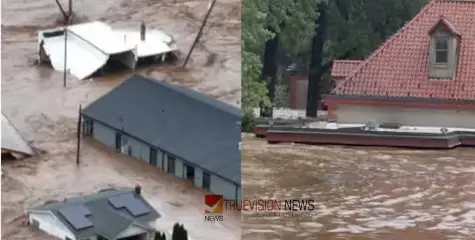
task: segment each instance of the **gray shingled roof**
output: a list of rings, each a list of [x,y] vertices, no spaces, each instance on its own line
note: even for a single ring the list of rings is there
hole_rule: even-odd
[[[240,109],[219,101],[211,97],[179,85],[135,75],[125,81],[120,85],[82,110],[82,114],[117,129],[122,129],[128,134],[200,167],[239,185],[241,180],[241,159],[238,145],[241,140],[240,130]]]
[[[142,196],[138,196],[139,199],[145,203],[147,207],[151,209],[150,213],[136,217],[132,215],[125,209],[116,209],[106,200],[110,197],[127,194],[134,193],[134,190],[110,190],[108,191],[104,191],[93,194],[71,198],[61,202],[47,204],[33,208],[31,211],[50,211],[75,235],[77,239],[84,239],[93,236],[100,235],[107,238],[112,239],[125,230],[132,224],[137,224],[143,227],[147,228],[147,223],[160,217],[160,215]],[[92,223],[93,227],[88,228],[77,231],[74,227],[70,225],[64,217],[59,213],[59,209],[76,205],[83,205],[92,213],[88,218]]]

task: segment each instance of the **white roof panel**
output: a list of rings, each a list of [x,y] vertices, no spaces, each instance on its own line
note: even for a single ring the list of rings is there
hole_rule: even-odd
[[[2,150],[6,150],[11,151],[17,153],[28,155],[34,155],[34,151],[29,145],[22,137],[20,134],[10,121],[2,114],[1,136],[2,140],[1,145]]]

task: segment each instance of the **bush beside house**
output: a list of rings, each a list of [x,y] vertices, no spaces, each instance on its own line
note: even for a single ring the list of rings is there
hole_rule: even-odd
[[[187,232],[183,225],[176,223],[173,228],[172,239],[173,240],[188,240]]]

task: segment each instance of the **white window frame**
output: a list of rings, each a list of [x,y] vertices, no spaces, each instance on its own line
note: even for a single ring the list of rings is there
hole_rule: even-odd
[[[450,43],[451,39],[449,36],[437,35],[435,36],[434,37],[434,64],[439,65],[447,65],[449,64],[450,50]],[[438,61],[438,53],[445,53],[445,61]],[[446,45],[446,48],[438,48],[437,43],[440,41],[445,41]]]

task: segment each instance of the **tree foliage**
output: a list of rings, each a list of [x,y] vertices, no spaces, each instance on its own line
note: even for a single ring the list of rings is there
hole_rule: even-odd
[[[173,227],[172,240],[188,240],[188,235],[186,230],[183,225],[179,224],[180,223],[175,223]]]
[[[250,111],[252,108],[260,106],[261,102],[265,107],[271,105],[268,95],[269,92],[265,81],[262,77],[263,59],[265,43],[278,35],[282,48],[290,54],[296,56],[301,52],[308,49],[308,44],[314,33],[313,33],[315,14],[315,7],[317,0],[244,0],[242,8],[242,97],[242,107],[244,111]]]
[[[244,112],[251,111],[252,107],[257,107],[261,103],[270,104],[267,94],[266,84],[260,81],[262,65],[260,55],[262,52],[263,45],[267,40],[272,38],[273,34],[265,27],[266,20],[268,12],[267,6],[268,2],[267,0],[258,1],[254,0],[243,1],[242,12],[242,49],[241,66],[242,72],[241,76],[242,80],[242,107]]]
[[[157,232],[155,234],[154,240],[166,240],[166,236],[165,233]]]

